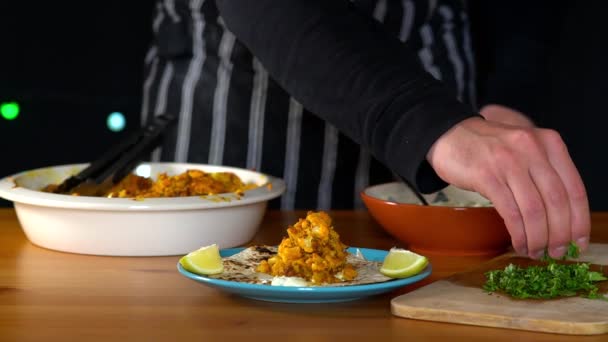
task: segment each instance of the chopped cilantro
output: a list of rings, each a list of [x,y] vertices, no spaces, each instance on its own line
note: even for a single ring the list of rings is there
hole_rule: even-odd
[[[565,254],[561,259],[562,260],[573,259],[578,257],[580,253],[579,254],[579,249],[577,245],[573,242],[570,242],[570,243],[567,250]],[[548,253],[548,250],[545,250],[544,255],[544,256],[541,261],[550,262],[554,261],[555,260],[551,258]]]
[[[485,273],[486,281],[483,287],[487,292],[504,292],[515,298],[522,299],[548,299],[562,297],[572,297],[580,294],[586,298],[608,300],[608,298],[598,293],[598,287],[593,283],[608,280],[602,273],[589,271],[590,263],[559,264],[545,252],[544,261],[547,265],[522,267],[512,264],[507,265],[504,270],[493,270]],[[562,260],[578,257],[579,252],[578,246],[571,242],[567,252]]]

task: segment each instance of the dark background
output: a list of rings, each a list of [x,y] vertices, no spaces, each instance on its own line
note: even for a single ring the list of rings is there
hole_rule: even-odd
[[[17,101],[21,106],[21,115],[14,121],[0,120],[0,144],[2,151],[0,162],[0,177],[24,170],[45,166],[89,161],[139,126],[143,60],[151,39],[151,25],[153,1],[112,1],[95,3],[59,2],[31,2],[3,1],[0,5],[0,102]],[[535,90],[543,100],[543,110],[535,114],[538,124],[559,130],[566,142],[587,186],[593,210],[608,210],[607,187],[604,178],[606,151],[604,121],[608,71],[605,62],[607,40],[601,38],[602,15],[608,12],[603,1],[582,1],[569,4],[564,16],[554,28],[557,47],[547,62],[549,78]],[[490,36],[482,27],[483,19],[478,15],[481,2],[491,7],[492,1],[472,2],[473,32],[479,56],[479,83],[483,91],[491,66],[486,55],[491,45]],[[108,114],[115,111],[121,111],[127,118],[127,129],[116,133],[107,129],[105,122]],[[511,24],[515,29],[519,25],[516,16]],[[547,7],[566,3],[546,2]],[[9,202],[0,199],[0,206],[9,206]]]
[[[139,125],[143,60],[151,39],[151,24],[153,1],[111,1],[87,3],[67,1],[36,2],[2,1],[0,5],[0,102],[17,101],[22,108],[19,117],[11,122],[0,118],[0,144],[2,151],[0,162],[0,177],[29,169],[54,165],[87,162],[96,157],[117,141],[137,129]],[[119,132],[111,132],[106,125],[106,117],[117,110],[126,116],[126,128]],[[0,206],[10,205],[8,201],[0,200]]]
[[[493,65],[490,56],[496,41],[489,27],[498,27],[504,36],[496,40],[507,41],[518,36],[530,40],[543,40],[548,46],[546,56],[538,60],[534,67],[523,70],[512,69],[513,76],[522,80],[521,94],[532,94],[531,98],[538,98],[536,105],[528,106],[526,110],[539,126],[556,129],[562,136],[587,188],[591,209],[595,211],[608,211],[608,183],[606,179],[608,148],[606,124],[608,89],[608,40],[605,36],[606,28],[605,13],[608,13],[608,2],[599,0],[567,1],[478,0],[471,2],[473,34],[476,45],[480,98],[484,97],[491,79]],[[503,51],[502,55],[505,65],[516,64],[518,51]],[[496,13],[499,19],[489,18],[482,13]]]

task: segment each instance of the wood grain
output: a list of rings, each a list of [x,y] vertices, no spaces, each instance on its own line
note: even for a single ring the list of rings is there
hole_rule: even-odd
[[[511,262],[523,266],[530,261],[508,254],[483,264],[473,270],[457,274],[393,299],[390,304],[394,315],[408,318],[494,327],[576,335],[608,334],[608,301],[594,300],[578,297],[547,300],[517,300],[501,294],[488,294],[481,289],[484,282],[484,273],[489,270],[502,269]],[[590,262],[597,265],[608,265],[608,244],[592,244],[589,249],[579,260]],[[604,294],[606,290],[604,283],[601,290]]]
[[[0,341],[94,341],[123,340],[127,341],[238,340],[326,341],[347,340],[470,341],[606,341],[606,335],[578,337],[405,319],[391,315],[390,302],[392,298],[451,275],[472,268],[489,259],[485,257],[453,257],[429,255],[434,274],[421,283],[403,288],[387,294],[348,303],[322,304],[286,304],[262,302],[229,295],[187,279],[176,271],[177,257],[107,257],[78,255],[47,250],[31,244],[22,232],[12,209],[0,209]],[[385,249],[400,245],[382,230],[365,211],[337,211],[331,213],[337,229],[346,243],[353,246]],[[249,244],[278,244],[288,223],[292,224],[306,213],[270,211],[266,216],[259,232]],[[593,240],[608,242],[608,213],[595,213],[593,217]]]

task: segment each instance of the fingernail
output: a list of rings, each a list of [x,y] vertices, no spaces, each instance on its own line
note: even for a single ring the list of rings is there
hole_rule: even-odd
[[[583,247],[583,248],[587,247],[589,240],[587,237],[583,237],[576,240],[576,242],[579,247]]]
[[[528,254],[528,252],[527,247],[526,249],[525,247],[521,249],[520,255],[525,256],[529,255]]]
[[[566,251],[566,247],[562,246],[552,249],[551,254],[554,258],[558,258],[562,257],[565,253]]]
[[[544,256],[544,251],[542,250],[538,251],[533,253],[533,258],[538,260],[539,259],[543,258]]]

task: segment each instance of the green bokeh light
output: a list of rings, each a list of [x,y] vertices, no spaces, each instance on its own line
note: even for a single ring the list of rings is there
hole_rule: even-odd
[[[126,121],[125,117],[122,113],[118,112],[113,112],[108,115],[106,123],[108,128],[109,129],[114,132],[118,132],[123,130],[124,129],[126,125]]]
[[[16,102],[4,102],[0,104],[0,113],[4,119],[9,120],[13,120],[17,118],[20,112],[20,107],[18,103]]]

